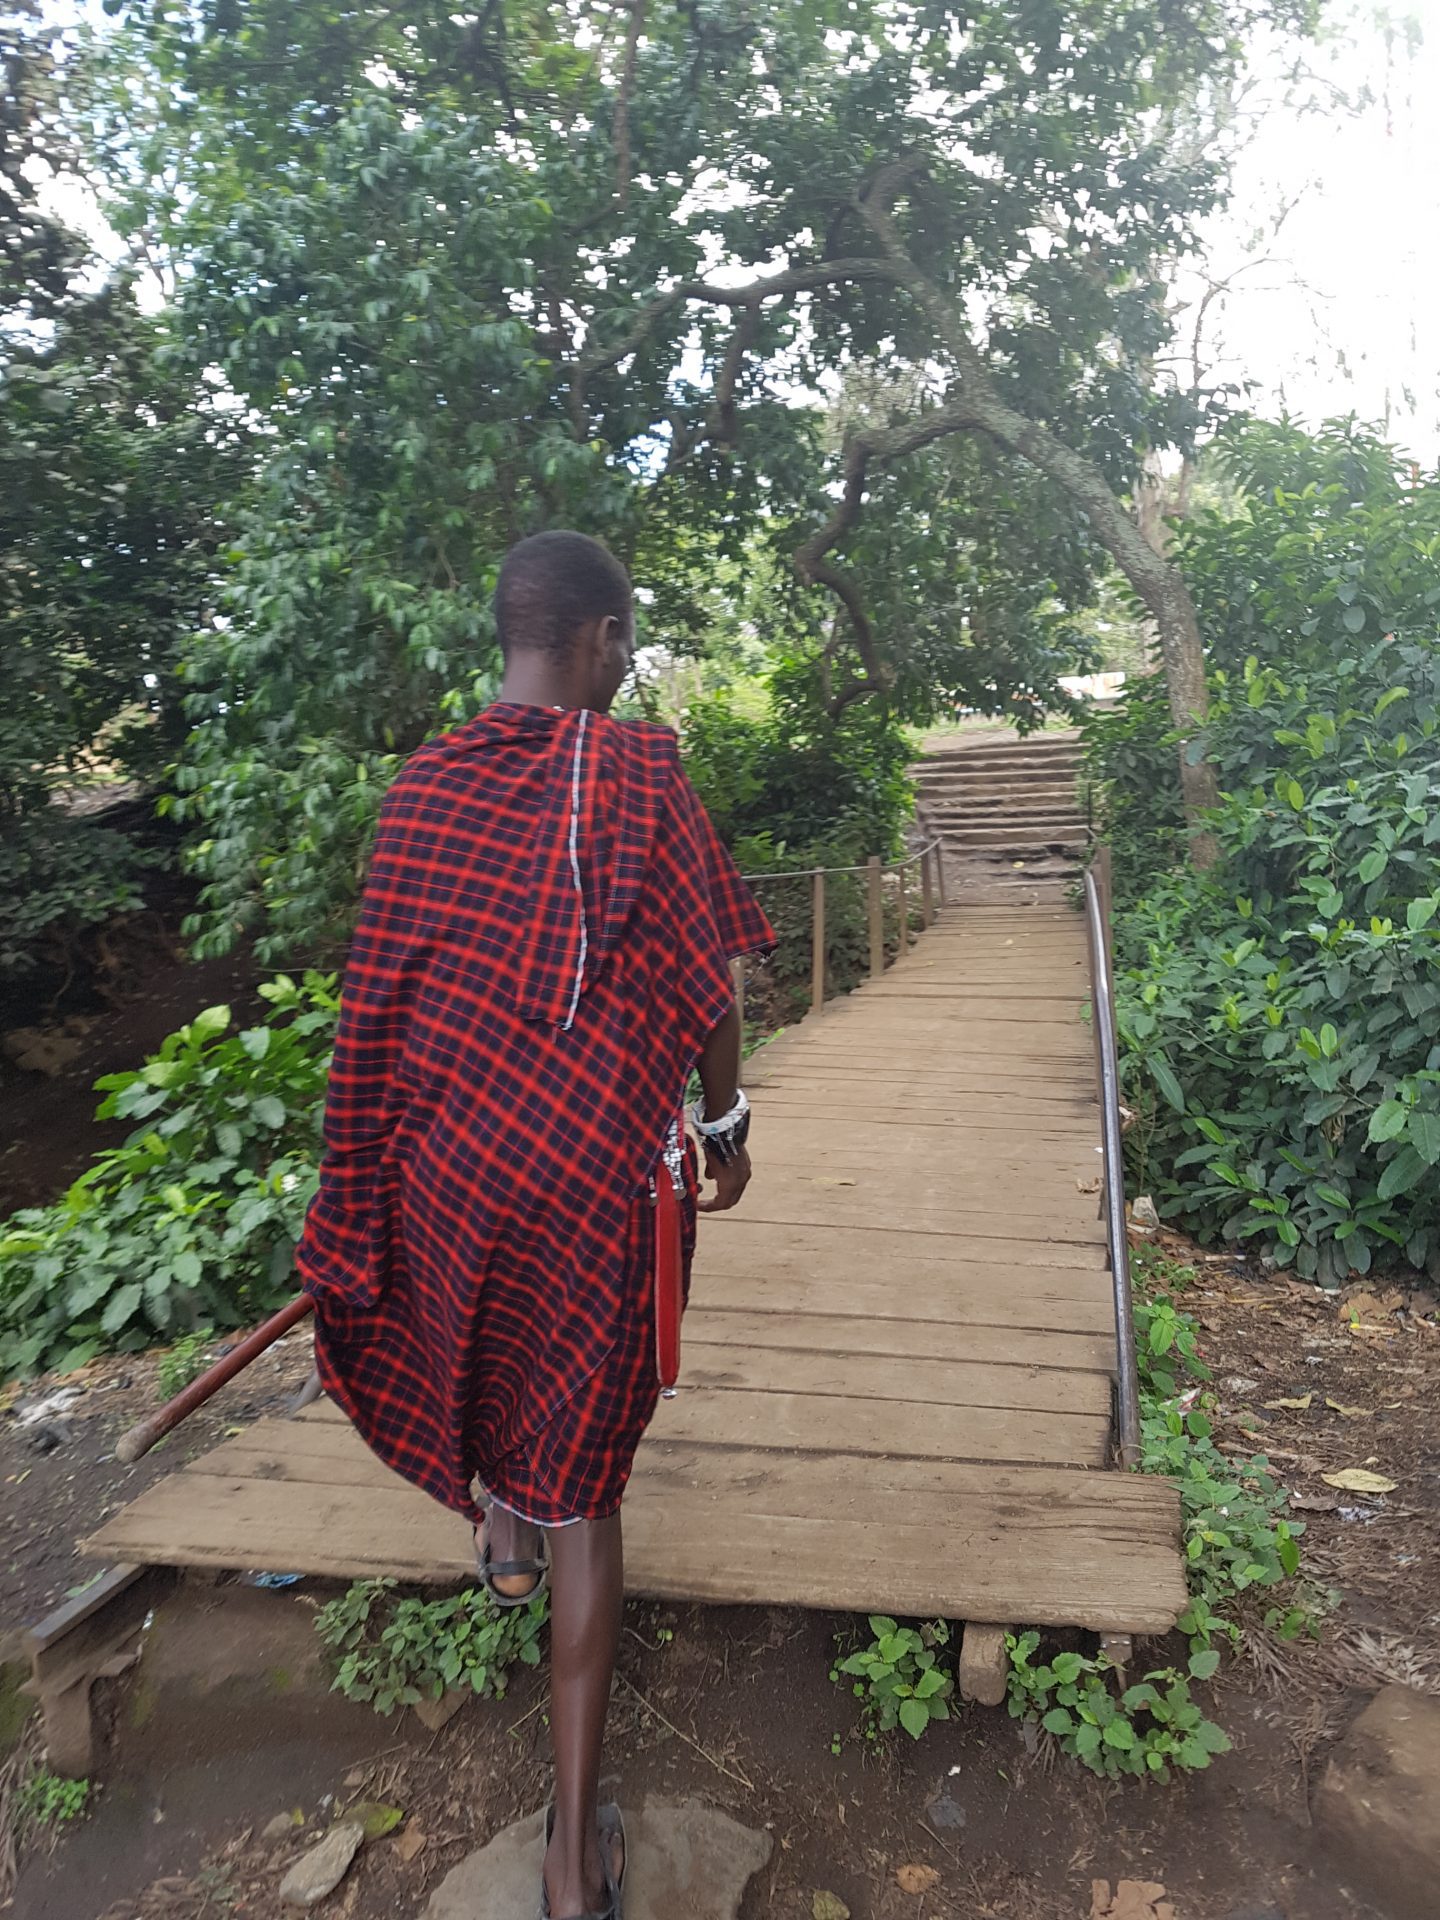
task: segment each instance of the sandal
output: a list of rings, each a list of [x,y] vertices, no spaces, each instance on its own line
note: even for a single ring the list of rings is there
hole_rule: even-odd
[[[597,1817],[602,1847],[605,1907],[597,1913],[574,1916],[572,1920],[623,1920],[622,1892],[628,1861],[623,1816],[618,1804],[610,1803],[599,1807]],[[553,1920],[542,1867],[541,1887],[538,1920]],[[553,1833],[555,1812],[553,1803],[546,1808],[544,1824],[544,1844],[547,1853]],[[620,1874],[615,1876],[612,1866],[615,1840],[620,1842],[622,1852]]]
[[[494,1604],[500,1609],[514,1609],[527,1606],[542,1596],[548,1588],[550,1575],[549,1550],[542,1531],[542,1552],[538,1558],[496,1562],[491,1558],[487,1524],[482,1522],[480,1532],[484,1537],[476,1542],[476,1564],[482,1585]],[[535,1585],[523,1594],[505,1594],[494,1585],[496,1578],[511,1578],[535,1576]]]

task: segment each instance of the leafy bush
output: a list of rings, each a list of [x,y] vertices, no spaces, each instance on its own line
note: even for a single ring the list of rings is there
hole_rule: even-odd
[[[917,1628],[904,1627],[885,1616],[871,1616],[868,1623],[874,1638],[871,1643],[836,1663],[831,1676],[838,1684],[843,1676],[853,1677],[853,1695],[862,1702],[862,1718],[867,1738],[874,1740],[900,1726],[914,1739],[919,1739],[933,1720],[947,1720],[955,1682],[938,1664],[936,1649],[947,1645],[951,1635],[944,1621],[934,1621]]]
[[[105,1076],[99,1116],[140,1122],[121,1147],[103,1153],[59,1202],[13,1215],[0,1242],[0,1376],[79,1365],[100,1349],[134,1350],[199,1326],[236,1327],[280,1303],[289,1292],[294,1250],[316,1182],[324,1088],[338,1004],[334,977],[308,973],[301,985],[284,975],[260,989],[272,1009],[264,1023],[232,1034],[230,1009],[215,1006],[171,1036],[141,1070]]]
[[[723,694],[695,703],[682,731],[686,764],[716,825],[747,875],[794,874],[798,869],[860,867],[873,855],[894,856],[913,796],[906,770],[911,753],[902,728],[880,709],[852,710],[838,721],[809,707],[783,672],[776,676],[784,692],[758,717],[742,712]],[[776,933],[779,948],[754,983],[770,1024],[784,1025],[804,1012],[810,1003],[812,968],[812,895],[807,879],[787,878],[756,886]],[[832,873],[826,888],[826,972],[832,991],[847,992],[865,978],[869,963],[867,905],[864,877]],[[899,904],[889,899],[886,910],[887,949],[892,955],[899,947]]]
[[[45,800],[33,803],[22,820],[18,811],[6,821],[5,794],[0,798],[0,978],[18,978],[46,967],[62,973],[77,936],[119,914],[142,906],[141,874],[159,858],[127,835],[81,820],[67,820]]]
[[[1208,1767],[1213,1756],[1230,1751],[1229,1737],[1193,1702],[1187,1677],[1171,1667],[1154,1670],[1116,1696],[1109,1691],[1110,1662],[1072,1652],[1060,1652],[1048,1663],[1033,1661],[1041,1637],[1033,1631],[1020,1636],[1006,1635],[1011,1664],[1008,1685],[1008,1709],[1015,1718],[1033,1717],[1059,1741],[1061,1748],[1097,1774],[1165,1777],[1172,1767],[1189,1772]],[[1195,1655],[1191,1662],[1192,1673],[1209,1674],[1210,1655]]]
[[[482,1589],[468,1589],[445,1599],[426,1602],[413,1597],[395,1600],[393,1578],[359,1581],[318,1613],[316,1629],[338,1664],[332,1688],[387,1715],[401,1707],[439,1699],[447,1690],[467,1686],[482,1697],[504,1697],[509,1669],[516,1661],[534,1668],[540,1661],[540,1634],[548,1612],[548,1594],[520,1608],[499,1609]]]
[[[57,1829],[78,1821],[87,1811],[93,1784],[87,1779],[64,1778],[41,1768],[23,1779],[16,1791],[14,1806],[14,1822],[22,1833],[27,1829]]]
[[[1112,1669],[1106,1660],[1067,1651],[1037,1663],[1040,1635],[1009,1636],[1008,1710],[1057,1738],[1063,1750],[1100,1775],[1156,1775],[1202,1769],[1231,1746],[1227,1736],[1191,1698],[1190,1681],[1212,1679],[1221,1664],[1216,1638],[1238,1645],[1247,1597],[1297,1580],[1303,1524],[1288,1518],[1288,1498],[1261,1456],[1240,1464],[1219,1450],[1213,1439],[1214,1402],[1205,1385],[1210,1376],[1199,1355],[1197,1323],[1172,1298],[1194,1275],[1157,1255],[1139,1252],[1136,1261],[1135,1324],[1141,1412],[1141,1470],[1168,1476],[1179,1489],[1189,1604],[1177,1626],[1189,1639],[1187,1668],[1159,1667],[1116,1695],[1111,1692]],[[1303,1585],[1263,1615],[1263,1629],[1288,1639],[1313,1628],[1325,1597]]]
[[[1228,794],[1217,823],[1223,864],[1210,878],[1175,877],[1119,922],[1118,1019],[1129,1099],[1146,1121],[1134,1135],[1142,1173],[1164,1212],[1198,1235],[1242,1241],[1332,1286],[1388,1249],[1440,1274],[1440,1243],[1433,1226],[1440,1203],[1440,926],[1440,644],[1410,640],[1377,643],[1320,671],[1290,676],[1249,661],[1237,686],[1221,685],[1232,763],[1243,761],[1255,783]]]
[[[1118,1018],[1128,1099],[1143,1121],[1130,1135],[1133,1167],[1166,1215],[1200,1238],[1238,1240],[1331,1286],[1385,1254],[1440,1274],[1440,1095],[1436,1016],[1440,1009],[1440,645],[1435,638],[1440,550],[1440,486],[1418,485],[1384,445],[1344,422],[1311,439],[1288,427],[1249,427],[1232,438],[1227,457],[1252,490],[1236,515],[1204,514],[1178,537],[1211,659],[1212,714],[1207,743],[1220,773],[1219,866],[1205,879],[1172,868],[1180,848],[1168,715],[1154,682],[1135,690],[1123,715],[1090,724],[1086,758],[1116,850]]]

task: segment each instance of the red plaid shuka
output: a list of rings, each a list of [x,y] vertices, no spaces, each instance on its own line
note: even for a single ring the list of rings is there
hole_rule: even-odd
[[[349,964],[325,1118],[326,1156],[298,1256],[302,1283],[316,1302],[316,1349],[324,1385],[382,1460],[449,1507],[473,1515],[472,1482],[542,1525],[614,1512],[656,1398],[650,1181],[702,1045],[731,1003],[730,957],[770,947],[774,936],[683,774],[673,733],[585,713],[501,704],[416,752],[386,797]],[[684,1233],[687,1256],[695,1234],[693,1159]]]

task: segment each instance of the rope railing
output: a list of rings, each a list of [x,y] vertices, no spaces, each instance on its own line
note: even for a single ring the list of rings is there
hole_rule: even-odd
[[[1139,1398],[1124,1186],[1122,1127],[1120,1115],[1118,1050],[1109,937],[1110,852],[1103,844],[1085,875],[1085,903],[1092,992],[1092,1011],[1102,1138],[1102,1203],[1112,1284],[1116,1347],[1116,1425],[1119,1457],[1126,1466],[1138,1465],[1140,1454]]]
[[[876,854],[862,865],[805,868],[743,875],[748,884],[760,885],[775,881],[809,880],[812,892],[811,925],[811,1011],[818,1014],[825,1004],[827,967],[827,880],[836,877],[862,877],[866,880],[870,978],[879,979],[886,970],[884,915],[884,891],[886,876],[898,876],[900,887],[901,952],[907,947],[911,904],[911,872],[918,867],[922,925],[928,929],[947,900],[941,841],[937,836],[909,855],[888,861]],[[745,989],[744,963],[737,960],[733,965],[737,997],[743,1017]]]

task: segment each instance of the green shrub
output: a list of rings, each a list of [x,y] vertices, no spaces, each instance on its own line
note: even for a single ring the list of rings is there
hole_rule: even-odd
[[[1128,1098],[1144,1120],[1132,1137],[1138,1171],[1166,1215],[1200,1237],[1240,1241],[1330,1286],[1368,1269],[1381,1252],[1440,1274],[1440,862],[1440,644],[1413,638],[1376,643],[1322,670],[1290,676],[1249,661],[1238,684],[1222,683],[1221,726],[1256,783],[1229,793],[1217,821],[1223,863],[1205,880],[1183,874],[1159,886],[1117,925],[1117,1014]]]
[[[1149,1671],[1141,1682],[1113,1693],[1110,1662],[1068,1651],[1037,1663],[1040,1635],[1009,1636],[1008,1710],[1055,1737],[1063,1750],[1100,1775],[1166,1775],[1170,1770],[1195,1771],[1230,1749],[1230,1740],[1191,1698],[1190,1682],[1212,1679],[1222,1661],[1216,1639],[1238,1645],[1243,1632],[1241,1616],[1255,1593],[1291,1586],[1284,1603],[1267,1608],[1261,1626],[1284,1640],[1312,1630],[1327,1597],[1298,1581],[1303,1524],[1289,1518],[1288,1496],[1261,1455],[1242,1463],[1221,1452],[1213,1438],[1214,1400],[1199,1351],[1197,1322],[1174,1299],[1194,1275],[1163,1256],[1137,1249],[1135,1317],[1142,1437],[1140,1469],[1169,1477],[1179,1490],[1189,1605],[1177,1624],[1190,1643],[1186,1670],[1168,1666]]]
[[[324,1091],[338,1002],[334,977],[308,973],[302,986],[285,975],[260,989],[272,1009],[263,1024],[232,1033],[230,1009],[213,1007],[173,1035],[139,1071],[109,1075],[96,1084],[106,1095],[98,1116],[139,1122],[122,1147],[103,1153],[58,1203],[13,1215],[0,1239],[0,1377],[78,1365],[101,1349],[129,1351],[199,1328],[240,1326],[276,1305],[290,1292],[294,1250],[316,1182]]]
[[[160,1359],[156,1373],[156,1391],[158,1400],[163,1403],[173,1398],[205,1371],[208,1350],[213,1340],[213,1329],[202,1327],[181,1337]]]
[[[87,1810],[93,1784],[87,1779],[64,1778],[42,1768],[24,1778],[16,1791],[14,1806],[14,1822],[22,1834],[28,1829],[56,1830],[80,1820]]]
[[[508,1685],[508,1670],[516,1662],[534,1668],[540,1661],[540,1636],[548,1611],[548,1594],[523,1607],[499,1609],[482,1589],[468,1589],[442,1600],[394,1599],[395,1580],[384,1578],[358,1582],[319,1612],[315,1627],[337,1663],[333,1688],[350,1699],[371,1704],[379,1714],[439,1698],[448,1690],[467,1686],[481,1696],[503,1698]]]
[[[874,1640],[837,1663],[830,1676],[839,1684],[844,1676],[851,1678],[853,1695],[862,1702],[862,1721],[867,1738],[873,1740],[901,1726],[913,1739],[919,1739],[933,1721],[950,1719],[949,1703],[954,1693],[954,1679],[939,1666],[937,1651],[949,1644],[950,1630],[944,1621],[929,1622],[917,1628],[905,1627],[885,1616],[871,1616],[868,1623]]]

